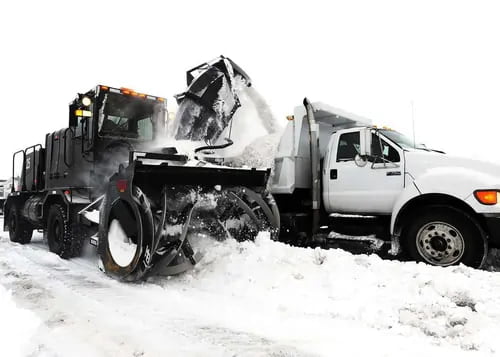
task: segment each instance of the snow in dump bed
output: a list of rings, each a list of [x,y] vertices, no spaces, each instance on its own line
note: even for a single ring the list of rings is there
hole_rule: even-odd
[[[493,356],[500,355],[500,274],[463,267],[441,268],[421,264],[382,260],[376,256],[354,255],[343,251],[298,248],[271,241],[266,234],[261,234],[255,242],[238,243],[232,240],[221,242],[199,235],[189,237],[195,247],[204,253],[204,257],[195,269],[179,276],[167,278],[155,277],[142,284],[126,284],[110,279],[96,269],[96,261],[92,256],[64,261],[48,252],[38,233],[30,245],[13,244],[1,232],[0,247],[0,284],[12,290],[16,303],[35,312],[43,323],[32,337],[31,355],[62,356],[156,356],[160,355],[197,356]],[[0,299],[4,312],[13,305]],[[3,342],[0,346],[0,355],[5,355]]]

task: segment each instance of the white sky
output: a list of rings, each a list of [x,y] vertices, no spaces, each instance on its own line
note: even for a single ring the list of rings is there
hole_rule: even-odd
[[[500,7],[496,1],[304,1],[300,2],[288,1],[103,1],[0,1],[0,101],[2,128],[0,135],[0,176],[10,175],[11,152],[39,142],[43,144],[46,133],[67,126],[68,104],[78,92],[83,92],[98,84],[130,87],[142,92],[167,97],[185,90],[185,70],[222,54],[229,56],[250,74],[256,87],[265,97],[278,117],[283,118],[307,96],[313,101],[322,100],[332,105],[373,119],[378,125],[387,125],[411,135],[411,100],[415,102],[417,140],[433,147],[478,158],[482,157],[500,162],[496,155],[500,113],[498,105],[500,94]]]

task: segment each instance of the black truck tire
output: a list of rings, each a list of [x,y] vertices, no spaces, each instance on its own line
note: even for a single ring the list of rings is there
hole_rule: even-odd
[[[26,244],[31,242],[32,235],[33,231],[33,227],[21,214],[19,210],[16,206],[13,206],[10,211],[8,219],[9,227],[9,236],[11,241],[22,244]]]
[[[89,231],[86,226],[77,223],[73,223],[70,227],[71,241],[71,257],[80,257],[82,254],[84,242],[90,237]]]
[[[136,217],[137,231],[137,236],[133,237],[137,246],[136,252],[129,264],[124,266],[117,263],[113,257],[109,239],[109,230],[112,220],[112,210],[113,206],[119,199],[115,200],[110,197],[108,192],[103,201],[101,210],[99,230],[98,252],[104,272],[115,279],[127,281],[136,281],[142,279],[146,270],[146,265],[151,253],[151,239],[154,233],[154,227],[152,211],[148,199],[138,187],[134,186],[132,189],[133,207],[129,206],[132,214]],[[116,195],[116,192],[111,193]]]
[[[403,250],[412,260],[438,266],[447,266],[461,264],[476,268],[481,267],[485,260],[488,249],[486,236],[475,219],[463,211],[447,206],[427,206],[415,214],[415,219],[411,221],[404,233],[401,241]]]
[[[67,259],[80,256],[82,251],[83,243],[86,237],[86,231],[77,223],[69,223],[65,207],[60,204],[55,204],[50,207],[48,218],[47,231],[47,238],[50,251],[59,255],[62,259]]]

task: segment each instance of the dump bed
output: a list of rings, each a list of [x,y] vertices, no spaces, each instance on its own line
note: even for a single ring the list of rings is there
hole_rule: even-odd
[[[309,132],[309,128],[306,115],[306,111],[304,106],[297,106],[294,111],[293,120],[289,120],[281,139],[275,158],[275,172],[273,177],[272,188],[272,193],[291,193],[297,188],[310,188],[311,184]],[[372,122],[371,120],[328,105],[320,102],[311,103],[314,109],[314,116],[319,128],[319,145],[321,160],[325,155],[330,137],[337,130],[355,127],[370,126]]]

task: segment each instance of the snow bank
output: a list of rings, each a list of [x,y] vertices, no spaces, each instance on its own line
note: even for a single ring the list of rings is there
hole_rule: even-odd
[[[5,356],[24,356],[27,351],[27,346],[40,323],[35,314],[27,310],[19,308],[14,302],[10,293],[4,287],[0,285],[0,315],[2,319],[0,326],[0,355]]]
[[[12,289],[15,298],[37,313],[44,325],[36,330],[31,347],[32,355],[60,356],[151,356],[168,355],[191,356],[381,356],[500,356],[500,279],[498,273],[476,270],[461,266],[446,268],[433,267],[421,264],[382,260],[376,256],[355,255],[339,250],[303,249],[271,241],[266,234],[261,234],[255,242],[238,243],[232,240],[220,242],[198,235],[189,236],[194,246],[206,255],[193,270],[179,276],[166,278],[156,277],[143,284],[125,284],[111,279],[98,271],[95,260],[80,258],[65,260],[49,253],[40,233],[36,233],[30,245],[12,244],[4,234],[0,240],[0,283]],[[5,290],[0,290],[0,312],[3,318],[0,334],[0,355],[16,355],[5,348],[28,342],[30,333],[27,329],[32,316],[21,313],[5,295]]]
[[[460,266],[443,268],[409,262],[385,261],[376,256],[355,255],[339,250],[301,249],[271,241],[268,236],[261,234],[254,243],[229,241],[219,242],[204,238],[193,239],[198,249],[204,251],[204,258],[194,270],[164,283],[166,290],[182,288],[188,293],[192,290],[215,291],[226,301],[236,301],[246,309],[241,311],[237,306],[226,306],[220,317],[220,323],[261,334],[280,341],[291,339],[295,346],[324,355],[358,356],[364,354],[379,356],[468,355],[472,352],[482,355],[496,355],[500,353],[499,327],[500,315],[500,279],[497,274]]]

